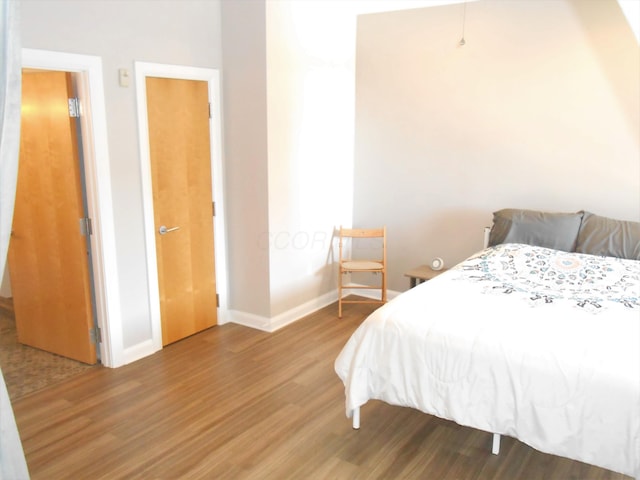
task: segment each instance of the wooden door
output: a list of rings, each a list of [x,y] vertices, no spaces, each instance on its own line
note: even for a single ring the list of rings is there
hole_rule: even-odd
[[[146,77],[150,153],[161,320],[163,346],[171,343],[217,324],[211,165],[208,84],[202,81]],[[167,229],[166,234],[159,231],[163,227]]]
[[[71,96],[71,75],[65,72],[25,71],[22,77],[22,107],[20,157],[13,225],[8,260],[18,339],[21,343],[90,364],[96,363],[96,350],[89,333],[94,326],[87,241],[81,233],[79,224],[84,212],[75,118],[69,117],[68,100]]]

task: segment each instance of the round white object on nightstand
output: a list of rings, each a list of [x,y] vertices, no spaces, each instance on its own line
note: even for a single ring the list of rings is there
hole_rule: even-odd
[[[444,266],[444,262],[441,258],[437,257],[433,259],[431,263],[431,268],[436,271],[437,271],[441,270]]]

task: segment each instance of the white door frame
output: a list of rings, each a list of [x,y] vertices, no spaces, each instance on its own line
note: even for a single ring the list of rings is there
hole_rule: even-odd
[[[153,348],[157,350],[162,349],[160,302],[155,237],[155,230],[148,127],[146,81],[146,77],[153,77],[207,81],[211,115],[210,129],[212,193],[215,204],[214,233],[216,288],[219,297],[218,324],[226,323],[227,313],[227,298],[226,233],[224,207],[221,131],[220,72],[214,69],[140,62],[135,62],[135,72],[142,185],[144,224],[146,248],[147,272]]]
[[[101,331],[102,341],[98,346],[102,365],[109,367],[116,367],[124,364],[120,306],[119,285],[116,264],[117,259],[112,204],[111,174],[110,173],[102,65],[101,57],[31,49],[22,49],[22,67],[75,73],[81,110],[80,116],[87,196],[87,206],[89,215],[92,220],[93,233],[90,237],[92,252],[93,279],[95,291],[96,322]]]

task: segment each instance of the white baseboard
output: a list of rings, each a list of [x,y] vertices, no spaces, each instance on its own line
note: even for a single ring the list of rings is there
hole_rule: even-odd
[[[151,355],[159,350],[154,346],[152,339],[146,340],[148,341],[141,342],[131,347],[124,349],[122,357],[123,361],[122,365],[113,365],[113,367],[116,367],[128,364],[145,357]]]
[[[276,316],[271,319],[271,323],[272,331],[275,331],[300,319],[308,315],[337,301],[337,291],[333,291],[316,298]]]
[[[227,310],[227,317],[224,323],[228,323],[228,322],[249,327],[267,332],[271,332],[270,325],[270,318],[235,310]]]
[[[231,311],[225,308],[220,307],[218,308],[217,317],[217,325],[222,325],[227,323],[231,321],[230,319],[231,317]]]
[[[253,328],[270,333],[282,328],[335,302],[338,300],[337,289],[332,291],[280,314],[270,318],[235,310],[227,310],[224,321],[219,320],[219,324],[223,324],[229,322]],[[369,298],[379,298],[379,294],[356,289],[344,289],[344,296],[353,294]],[[391,300],[403,292],[387,290],[387,300]],[[337,316],[337,305],[336,307],[336,318]]]
[[[278,315],[270,318],[236,310],[222,309],[218,312],[218,326],[227,323],[233,323],[271,333],[311,314],[318,310],[336,302],[338,298],[336,289],[312,300],[304,303]],[[128,364],[157,352],[160,349],[155,346],[153,340],[149,339],[123,350],[122,363],[110,366],[114,368]],[[344,296],[353,294],[369,298],[380,298],[378,293],[354,289],[344,289]],[[401,292],[387,290],[387,298],[390,300],[398,296]],[[337,305],[336,307],[336,319],[337,317]]]

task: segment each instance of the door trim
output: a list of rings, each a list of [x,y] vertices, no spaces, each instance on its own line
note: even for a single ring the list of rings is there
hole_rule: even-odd
[[[147,112],[146,77],[154,77],[204,81],[208,83],[209,100],[211,104],[210,140],[211,150],[212,199],[215,203],[214,233],[216,276],[216,288],[219,296],[218,319],[219,325],[227,322],[227,292],[226,237],[221,139],[222,135],[221,129],[222,121],[221,108],[220,71],[215,69],[141,62],[135,62],[135,73],[140,156],[147,271],[153,350],[160,350],[162,346],[160,305],[155,238],[155,230]]]
[[[87,206],[89,215],[93,222],[93,234],[90,238],[92,251],[93,279],[95,289],[96,321],[102,332],[102,341],[99,345],[100,356],[103,366],[116,367],[124,364],[120,307],[119,285],[116,265],[117,259],[112,204],[111,174],[110,173],[102,65],[101,57],[23,48],[22,53],[22,67],[70,72],[75,75],[82,112],[80,117],[87,193]]]

